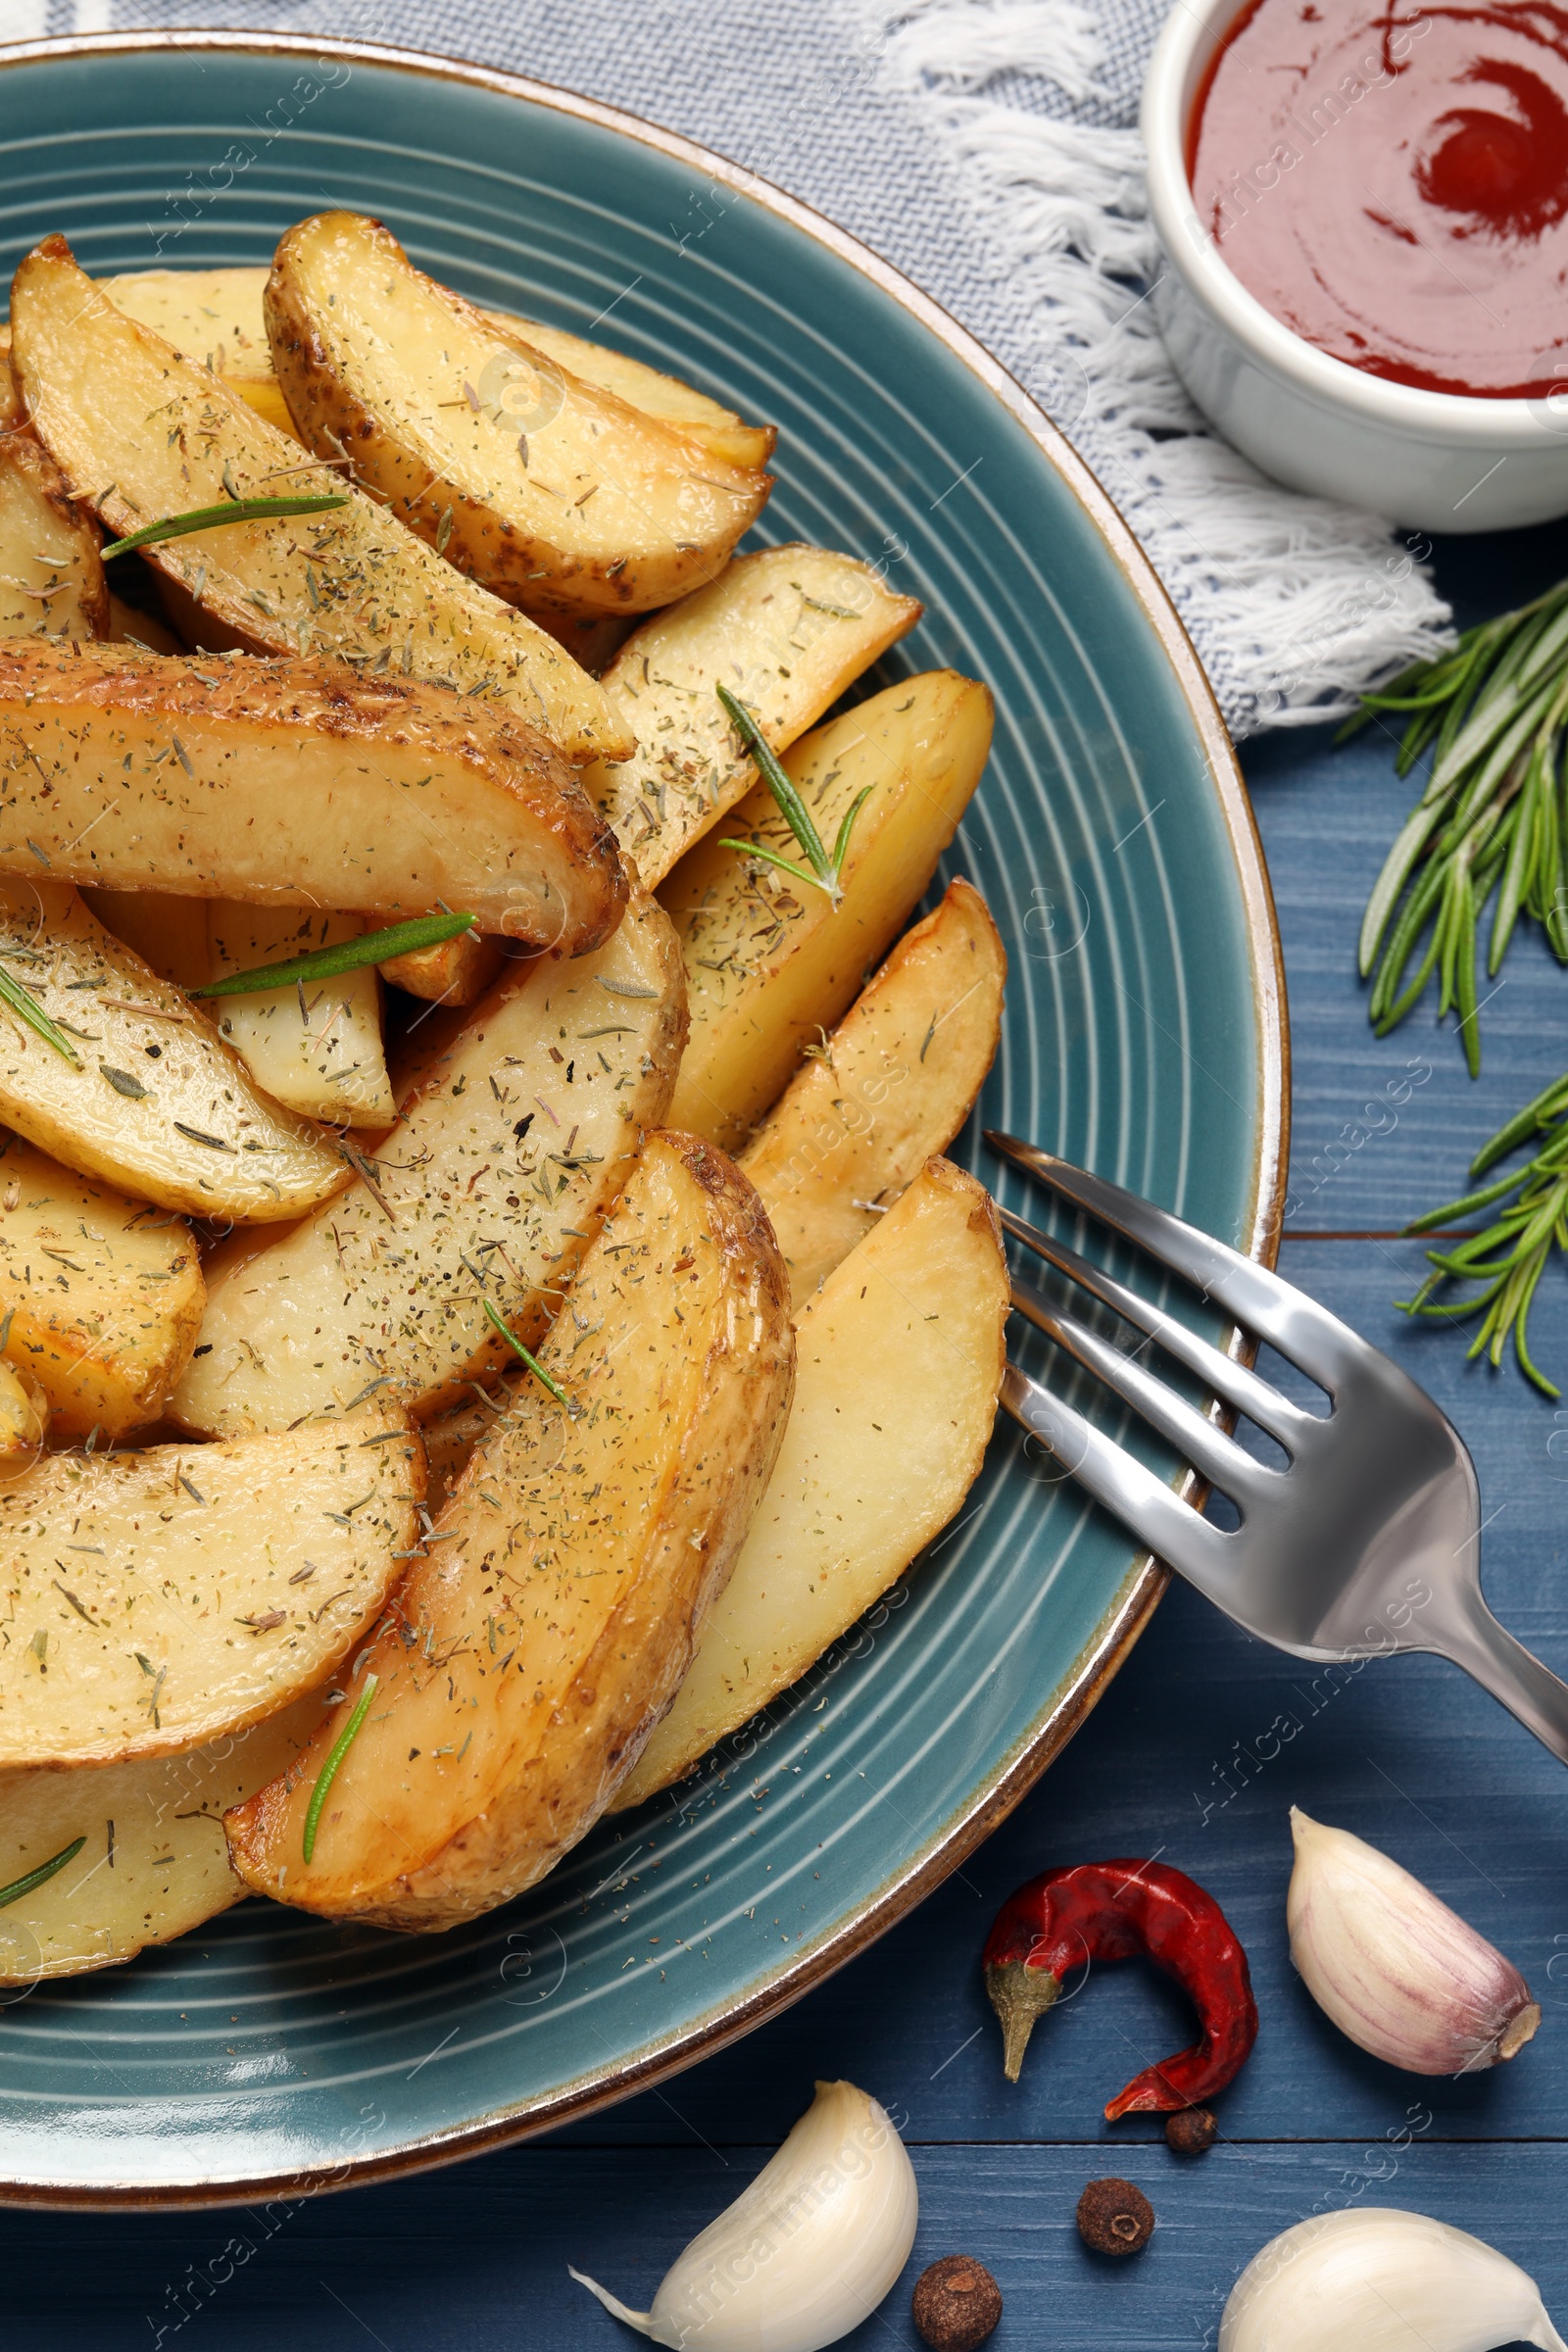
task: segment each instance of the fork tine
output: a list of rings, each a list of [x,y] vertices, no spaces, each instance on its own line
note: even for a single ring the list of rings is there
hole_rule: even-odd
[[[1337,1381],[1373,1351],[1333,1315],[1272,1272],[1136,1195],[1008,1135],[987,1130],[986,1139],[993,1150],[1050,1187],[1069,1202],[1110,1226],[1188,1280],[1333,1394]]]
[[[1008,1209],[999,1206],[999,1215],[1005,1231],[1137,1328],[1151,1334],[1164,1350],[1191,1370],[1211,1390],[1289,1448],[1304,1425],[1314,1420],[1247,1367],[1042,1231]]]
[[[1070,1314],[1058,1312],[1044,1296],[1021,1282],[1012,1286],[1013,1306],[1130,1405],[1162,1437],[1172,1443],[1200,1473],[1245,1508],[1268,1485],[1276,1485],[1283,1474],[1251,1459],[1231,1439],[1150,1371]]]
[[[1009,1361],[1004,1374],[1000,1401],[1027,1432],[1041,1440],[1098,1501],[1123,1521],[1145,1544],[1224,1607],[1231,1577],[1230,1539],[1206,1522],[1156,1476]]]

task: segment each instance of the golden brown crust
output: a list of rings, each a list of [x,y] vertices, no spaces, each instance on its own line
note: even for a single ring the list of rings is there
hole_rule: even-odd
[[[449,685],[544,727],[571,760],[627,757],[635,743],[604,694],[552,639],[513,607],[466,579],[373,501],[352,490],[347,504],[328,514],[256,519],[217,532],[156,543],[147,560],[166,582],[188,593],[193,612],[177,618],[186,640],[286,657],[308,645],[364,663],[396,663],[399,672]],[[240,497],[274,494],[283,478],[292,494],[344,493],[341,469],[299,466],[299,442],[272,426],[221,378],[115,306],[77,268],[63,237],[48,237],[20,267],[13,281],[14,368],[35,431],[62,467],[70,487],[115,532],[126,535],[151,518]]]
[[[64,473],[28,429],[7,430],[0,448],[4,463],[24,477],[76,542],[79,576],[74,586],[81,622],[94,638],[107,638],[110,626],[109,591],[101,556],[102,534],[94,518],[71,497]],[[17,425],[25,427],[19,401],[17,405]],[[11,381],[9,368],[4,370],[4,381]]]
[[[578,955],[602,944],[619,923],[629,889],[612,834],[554,743],[524,722],[415,678],[367,677],[348,662],[318,658],[226,660],[201,655],[170,657],[131,647],[99,648],[29,640],[0,640],[0,720],[33,730],[50,711],[103,713],[118,723],[159,721],[223,730],[258,727],[283,743],[310,738],[385,753],[394,749],[466,774],[517,803],[552,853],[564,927],[552,941]],[[161,886],[205,895],[252,896],[247,889],[215,890],[201,877],[169,873]],[[82,881],[113,879],[87,863],[79,875],[68,858],[56,856],[52,870]],[[25,751],[2,760],[31,790]],[[97,843],[82,854],[95,859]]]
[[[560,1409],[527,1390],[459,1481],[434,1534],[454,1538],[416,1563],[395,1598],[404,1631],[380,1637],[372,1659],[389,1711],[378,1748],[361,1759],[381,1791],[371,1820],[348,1796],[312,1869],[299,1868],[300,1830],[312,1781],[344,1726],[338,1708],[299,1768],[226,1818],[236,1867],[250,1885],[323,1914],[407,1930],[439,1931],[494,1906],[544,1875],[599,1817],[675,1694],[699,1627],[728,1576],[773,1464],[788,1414],[795,1366],[785,1269],[754,1188],[722,1153],[697,1138],[664,1132],[652,1136],[608,1229],[615,1238],[586,1263],[570,1298],[587,1311],[588,1334],[553,1339],[545,1359],[579,1388],[578,1450],[600,1449],[587,1464],[566,1456],[538,1488],[530,1446]],[[471,1782],[411,1794],[403,1755],[418,1750],[450,1699],[477,1736]],[[484,1634],[496,1610],[518,1616],[516,1667],[488,1653]],[[624,1446],[645,1448],[625,1492],[597,1483]],[[625,1371],[631,1331],[646,1332],[656,1370]],[[443,1657],[442,1676],[418,1681],[424,1649]],[[653,1476],[638,1517],[624,1520],[626,1502]],[[544,1664],[561,1620],[571,1622],[551,1667]],[[612,1526],[599,1521],[607,1491],[618,1507]],[[506,1479],[507,1463],[532,1465],[520,1482]],[[493,1737],[469,1696],[505,1728]]]
[[[766,500],[772,477],[730,462],[682,432],[677,422],[643,413],[609,389],[576,376],[457,293],[416,270],[385,224],[355,214],[330,211],[297,223],[279,241],[263,302],[274,367],[299,429],[321,458],[352,457],[356,476],[455,568],[530,613],[633,614],[662,607],[714,577]],[[512,354],[553,389],[550,416],[538,429],[494,431],[486,376]],[[367,354],[403,356],[405,323],[410,364],[392,386],[375,374]],[[450,343],[470,361],[436,370],[427,345]],[[491,441],[481,450],[464,445],[464,427],[478,431],[482,418]],[[607,499],[614,505],[614,524],[596,527]]]

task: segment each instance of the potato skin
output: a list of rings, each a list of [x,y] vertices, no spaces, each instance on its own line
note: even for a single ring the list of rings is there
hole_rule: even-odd
[[[12,430],[0,438],[0,635],[98,639],[110,636],[110,596],[101,556],[101,532],[89,514],[72,500],[64,477],[54,460],[28,432]]]
[[[436,890],[478,913],[479,927],[582,954],[602,944],[619,923],[629,886],[612,834],[554,743],[524,722],[414,677],[365,676],[340,659],[231,660],[0,638],[0,779],[5,785],[0,872],[36,873],[36,843],[57,878],[124,889],[144,883],[178,893],[266,904],[337,906],[409,917],[431,904],[398,897],[424,837],[407,808],[418,768],[435,807],[418,811],[458,839],[426,871],[447,876]],[[275,875],[287,854],[273,791],[317,794],[316,812],[291,807],[295,870]],[[505,858],[498,871],[462,845],[463,822]],[[361,843],[368,829],[376,839],[338,871],[324,842]],[[329,787],[347,810],[327,835]],[[178,756],[167,781],[149,770]]]
[[[394,1601],[400,1624],[379,1638],[367,1665],[380,1677],[378,1702],[345,1758],[324,1811],[313,1864],[301,1867],[301,1837],[312,1785],[359,1695],[352,1687],[299,1766],[226,1818],[236,1870],[254,1887],[321,1914],[405,1930],[440,1931],[495,1906],[544,1876],[605,1810],[680,1684],[699,1628],[730,1572],[780,1445],[795,1375],[785,1269],[756,1193],[723,1154],[696,1137],[654,1135],[600,1241],[591,1250],[542,1357],[580,1408],[568,1427],[558,1403],[529,1382],[472,1460]]]
[[[544,728],[572,760],[628,755],[635,747],[604,694],[552,638],[508,603],[466,579],[374,501],[350,488],[347,505],[330,514],[259,519],[156,544],[147,559],[173,596],[170,615],[192,643],[276,655],[297,655],[304,645],[450,685]],[[345,492],[340,470],[299,465],[299,442],[276,430],[220,378],[121,311],[77,269],[64,239],[54,235],[25,258],[12,282],[13,363],[33,427],[72,488],[115,533],[129,533],[152,516],[276,491],[284,473],[294,494]]]
[[[676,427],[573,373],[416,268],[384,224],[353,213],[327,212],[297,223],[279,240],[263,306],[277,375],[300,432],[321,458],[352,454],[356,476],[457,569],[527,612],[584,615],[654,611],[715,576],[766,500],[772,477],[718,457]],[[520,435],[489,409],[491,369],[518,360],[553,387],[551,414]]]

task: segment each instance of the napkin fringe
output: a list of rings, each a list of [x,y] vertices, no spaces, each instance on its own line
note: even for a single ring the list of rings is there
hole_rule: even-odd
[[[1453,642],[1448,613],[1422,565],[1431,543],[1405,540],[1381,516],[1276,486],[1207,427],[1174,372],[1146,299],[1160,261],[1147,207],[1142,142],[1105,80],[1103,48],[1092,10],[1075,0],[871,0],[889,67],[928,113],[973,223],[976,256],[1027,327],[1004,356],[1096,471],[1148,551],[1198,649],[1233,734],[1346,716],[1359,692]],[[1038,111],[1066,103],[1090,119]]]

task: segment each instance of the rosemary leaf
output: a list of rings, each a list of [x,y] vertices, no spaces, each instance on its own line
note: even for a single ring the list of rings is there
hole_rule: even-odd
[[[1531,604],[1465,632],[1450,652],[1411,669],[1363,701],[1361,711],[1341,735],[1382,710],[1406,719],[1397,764],[1401,776],[1430,754],[1428,782],[1392,847],[1367,903],[1359,942],[1359,970],[1371,983],[1368,1015],[1380,1036],[1405,1018],[1437,976],[1440,1015],[1454,1008],[1471,1075],[1480,1072],[1480,956],[1494,978],[1523,918],[1540,922],[1558,960],[1568,960],[1568,591],[1567,580]],[[1493,906],[1488,943],[1481,939],[1489,905]]]
[[[527,1348],[513,1334],[490,1299],[486,1298],[483,1301],[484,1312],[497,1331],[550,1395],[569,1412],[574,1409],[566,1393],[542,1366]]]
[[[715,689],[722,708],[758,766],[760,776],[809,861],[810,873],[760,843],[723,840],[719,844],[747,855],[760,858],[802,881],[826,893],[836,908],[842,897],[841,877],[855,822],[873,786],[859,791],[844,818],[830,858],[808,808],[750,713],[722,683]]]
[[[251,994],[329,978],[439,944],[472,928],[476,919],[472,914],[448,912],[429,915],[361,935],[296,958],[228,975],[189,993],[197,999]]]
[[[0,1909],[19,1900],[58,1873],[82,1849],[87,1839],[82,1835],[53,1857],[0,1889]]]
[[[1481,1177],[1501,1159],[1535,1139],[1540,1146],[1526,1166],[1424,1214],[1404,1230],[1413,1235],[1427,1233],[1502,1202],[1501,1213],[1481,1233],[1465,1237],[1448,1249],[1427,1250],[1431,1271],[1413,1299],[1398,1301],[1405,1312],[1450,1320],[1482,1317],[1468,1354],[1499,1364],[1510,1337],[1521,1371],[1544,1394],[1555,1399],[1561,1391],[1536,1364],[1529,1350],[1528,1320],[1535,1294],[1553,1252],[1568,1251],[1568,1076],[1552,1084],[1494,1135],[1476,1156],[1469,1173]],[[1468,1287],[1452,1299],[1442,1295],[1449,1284]]]
[[[372,1672],[368,1675],[362,1694],[343,1733],[335,1744],[315,1784],[306,1818],[303,1835],[303,1859],[308,1864],[313,1860],[318,1829],[326,1796],[351,1744],[361,1729],[378,1686],[378,1676]]]
[[[73,1044],[29,991],[0,968],[0,999],[22,1019],[67,1059],[80,1067],[80,1057]]]
[[[164,540],[246,520],[312,514],[337,508],[349,503],[344,493],[291,497],[262,497],[230,501],[172,515],[144,526],[102,548],[102,560],[107,562],[133,550]]]

